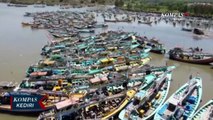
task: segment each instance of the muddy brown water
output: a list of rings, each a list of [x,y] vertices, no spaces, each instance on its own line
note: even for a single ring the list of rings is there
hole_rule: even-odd
[[[25,12],[48,11],[54,11],[59,9],[59,7],[34,8],[30,6],[26,8],[19,8],[9,7],[5,4],[0,4],[0,81],[9,81],[20,82],[25,76],[25,71],[29,65],[37,62],[40,58],[40,52],[42,47],[47,43],[48,39],[46,35],[48,33],[44,30],[32,30],[29,28],[23,28],[21,24],[22,21],[31,21],[31,18],[26,18],[22,16]],[[170,24],[162,23],[155,25],[151,26],[145,25],[139,25],[136,23],[109,23],[109,30],[118,30],[122,29],[126,31],[133,32],[137,32],[141,35],[145,35],[150,38],[155,37],[161,40],[166,46],[169,49],[176,46],[181,46],[185,48],[201,46],[205,51],[213,53],[213,39],[210,37],[205,37],[200,40],[195,39],[194,34],[182,31],[181,30],[181,26],[174,27]],[[210,66],[196,65],[169,60],[168,60],[166,56],[155,54],[151,54],[152,60],[150,64],[158,66],[165,65],[167,60],[168,65],[173,65],[177,66],[173,74],[173,79],[170,90],[169,95],[170,95],[174,92],[182,85],[186,82],[191,74],[194,76],[198,75],[203,78],[203,88],[202,105],[209,100],[213,98],[212,87],[213,89],[213,69],[210,69]],[[0,120],[35,120],[37,117],[30,117],[0,113]],[[98,33],[105,30],[99,29],[95,32]],[[212,34],[211,29],[208,33]],[[103,21],[100,17],[98,20]]]

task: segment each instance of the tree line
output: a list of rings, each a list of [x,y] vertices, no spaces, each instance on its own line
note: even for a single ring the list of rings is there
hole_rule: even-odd
[[[115,0],[115,6],[119,7],[126,10],[132,11],[136,11],[153,12],[165,13],[168,12],[188,12],[193,15],[198,16],[212,16],[213,14],[213,0],[187,0],[189,1],[183,0]]]

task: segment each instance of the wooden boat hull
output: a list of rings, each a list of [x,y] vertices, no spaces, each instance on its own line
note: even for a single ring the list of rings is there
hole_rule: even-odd
[[[138,21],[138,23],[143,24],[151,25],[152,23],[152,21],[148,22]]]
[[[150,52],[158,54],[165,54],[166,52],[167,51],[163,50],[152,49]]]
[[[86,115],[85,112],[95,105],[96,107],[99,104],[105,102],[103,101],[114,100],[117,98],[120,98],[120,103],[119,101],[118,106],[115,107],[107,110],[107,112],[103,113],[99,116],[96,116],[96,120],[105,120],[109,119],[116,114],[125,107],[128,102],[129,102],[136,92],[135,90],[129,90],[125,93],[127,94],[122,93],[103,98],[104,99],[98,99],[94,101],[90,101],[89,103],[84,105],[84,104],[78,108],[72,109],[71,110],[66,112],[67,111],[60,113],[60,112],[56,114],[57,118],[60,119],[60,120],[66,117],[70,119],[70,118],[74,119],[78,119],[90,120],[94,119],[94,116],[90,116],[91,118],[85,116],[92,115],[90,114]],[[85,111],[83,114],[81,112],[80,114],[78,113],[83,111],[81,110],[82,108],[84,112]],[[63,118],[59,118],[57,117],[63,116]],[[92,111],[94,110],[89,110]]]
[[[100,119],[103,120],[110,119],[110,118],[122,110],[130,101],[136,93],[136,91],[134,90],[129,90],[131,91],[127,91],[127,96],[124,101],[120,104],[120,106],[111,112],[111,113],[107,115]]]
[[[182,28],[182,31],[192,32],[192,29],[188,28]]]
[[[208,115],[210,114],[212,113],[210,113],[212,108],[213,108],[213,99],[209,101],[198,110],[194,115],[192,119],[193,120],[205,120],[209,118],[207,117],[211,117]],[[208,113],[206,112],[209,112],[209,114]]]
[[[182,62],[190,63],[195,64],[199,64],[208,65],[213,62],[213,58],[206,59],[200,60],[202,59],[198,60],[184,59],[179,58],[172,55],[170,55],[169,59],[170,57],[170,59]]]
[[[22,110],[11,110],[11,109],[10,105],[0,105],[0,112],[9,113],[17,114],[21,114],[26,115],[26,113],[33,113],[38,114],[44,111],[52,109],[54,106],[47,107],[44,109],[36,109]]]
[[[104,19],[104,22],[114,22],[114,23],[118,21],[114,20],[108,20]]]
[[[204,32],[201,30],[197,28],[196,27],[193,31],[194,34],[200,35],[204,35]]]
[[[23,22],[22,21],[22,25],[25,26],[31,26],[32,24],[31,23]]]

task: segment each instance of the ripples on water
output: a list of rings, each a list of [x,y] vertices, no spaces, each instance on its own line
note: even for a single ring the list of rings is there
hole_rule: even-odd
[[[33,8],[33,6],[29,6],[26,8],[21,8],[9,7],[5,4],[0,4],[0,72],[0,81],[21,81],[24,77],[25,71],[28,66],[36,62],[40,59],[40,51],[43,46],[47,43],[48,38],[47,38],[45,30],[32,30],[29,28],[23,28],[21,24],[22,21],[31,21],[31,18],[26,18],[22,16],[25,12],[48,11],[54,11],[59,10],[59,7]],[[213,53],[213,35],[211,29],[209,32],[209,36],[205,37],[199,38],[191,33],[186,32],[181,30],[182,27],[180,26],[173,27],[172,24],[162,22],[159,24],[150,26],[141,24],[133,23],[109,23],[109,30],[118,30],[122,29],[126,31],[133,32],[138,32],[139,35],[144,35],[150,38],[155,37],[165,44],[168,49],[172,48],[176,46],[180,46],[185,48],[194,47],[202,47],[204,51]],[[203,104],[210,99],[213,98],[212,90],[213,82],[213,70],[208,66],[195,65],[173,61],[169,60],[161,55],[152,54],[152,65],[165,65],[167,60],[169,65],[176,65],[177,67],[173,75],[173,81],[171,86],[170,95],[176,90],[183,84],[188,80],[190,74],[194,75],[199,74],[203,79]],[[16,116],[5,114],[0,114],[1,118],[9,120],[14,120],[14,116],[16,120],[21,120],[36,119],[32,118],[20,116]],[[97,29],[96,33],[99,33],[105,30]],[[103,19],[99,18],[97,19],[103,22]],[[77,10],[85,10],[84,8],[82,9],[74,9]]]

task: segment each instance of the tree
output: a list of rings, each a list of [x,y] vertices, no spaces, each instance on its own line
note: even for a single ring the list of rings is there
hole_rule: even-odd
[[[91,3],[95,3],[97,1],[95,0],[91,0]]]
[[[132,4],[128,2],[127,5],[127,10],[131,10],[132,8]]]
[[[97,3],[101,4],[105,4],[105,0],[97,0]]]
[[[115,6],[120,7],[122,7],[124,5],[124,1],[122,0],[115,0]]]

